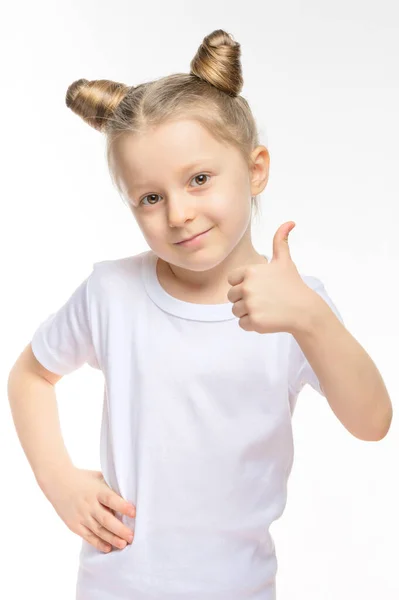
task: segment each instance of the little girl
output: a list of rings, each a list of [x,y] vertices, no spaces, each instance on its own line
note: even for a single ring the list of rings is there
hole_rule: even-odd
[[[293,461],[293,440],[291,418],[299,392],[307,382],[324,397],[317,377],[292,333],[279,329],[266,335],[246,325],[243,307],[233,293],[231,272],[246,267],[272,273],[273,263],[254,249],[251,239],[252,210],[268,181],[269,153],[258,141],[256,126],[246,99],[239,95],[243,84],[239,46],[227,32],[218,29],[205,38],[191,63],[190,74],[175,74],[135,87],[109,81],[76,80],[67,90],[66,105],[91,126],[106,134],[108,162],[113,183],[132,212],[151,250],[137,255],[98,262],[61,308],[44,320],[34,333],[30,346],[38,373],[52,384],[86,363],[103,372],[105,382],[101,442],[101,473],[68,467],[46,482],[46,493],[67,525],[83,538],[76,600],[275,600],[277,561],[269,526],[284,513],[287,484]],[[316,292],[342,323],[342,318],[318,278],[300,275],[307,291]]]

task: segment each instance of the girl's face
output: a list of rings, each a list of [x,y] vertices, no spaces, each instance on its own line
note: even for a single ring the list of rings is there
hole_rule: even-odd
[[[249,255],[254,252],[248,234],[251,222],[251,196],[260,192],[266,185],[268,170],[268,151],[263,147],[261,166],[256,181],[251,183],[250,173],[244,159],[236,148],[221,144],[196,121],[187,119],[165,123],[141,135],[127,134],[119,137],[113,144],[110,160],[115,180],[124,198],[129,204],[137,222],[150,248],[162,259],[175,265],[192,270],[206,270],[218,264],[239,245],[243,244],[243,253]],[[209,230],[207,234],[189,246],[176,243]]]

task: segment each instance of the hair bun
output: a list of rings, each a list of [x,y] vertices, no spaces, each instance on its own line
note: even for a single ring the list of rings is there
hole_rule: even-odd
[[[223,30],[219,29],[205,37],[195,56],[190,64],[191,73],[204,80],[226,93],[233,96],[237,96],[241,92],[243,85],[243,79],[240,59],[241,53],[241,49],[240,44],[233,40],[233,36]]]
[[[128,91],[129,87],[121,83],[105,80],[97,80],[89,81],[85,79],[79,79],[72,83],[68,88],[65,99],[67,107],[77,114],[92,127],[100,131],[104,131],[108,120],[112,115],[117,107]]]

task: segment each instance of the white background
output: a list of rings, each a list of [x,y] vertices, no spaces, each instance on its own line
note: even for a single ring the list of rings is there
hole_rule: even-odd
[[[149,249],[133,217],[112,186],[105,161],[105,139],[65,106],[65,92],[77,78],[108,79],[134,85],[176,72],[189,72],[189,65],[204,37],[217,28],[226,29],[241,44],[244,85],[242,93],[252,107],[263,142],[271,154],[270,181],[261,196],[262,220],[254,226],[254,248],[271,256],[273,234],[287,219],[297,222],[289,238],[291,255],[301,273],[318,276],[343,316],[346,326],[367,351],[382,374],[394,406],[394,418],[388,436],[380,442],[363,442],[352,436],[335,417],[326,400],[307,385],[300,395],[294,416],[295,460],[288,486],[288,502],[283,516],[272,525],[279,567],[277,577],[278,600],[369,600],[398,598],[398,427],[395,419],[398,327],[397,311],[399,163],[399,9],[396,0],[277,1],[147,2],[109,1],[24,2],[3,6],[1,35],[2,197],[0,218],[3,283],[1,320],[2,342],[1,372],[4,390],[11,367],[41,321],[63,304],[96,262],[134,254]],[[39,488],[16,435],[5,392],[0,410],[1,528],[1,595],[10,600],[25,598],[71,600],[74,596],[81,539],[66,527]],[[99,470],[99,434],[102,405],[103,376],[86,365],[58,383],[56,389],[64,440],[75,465]]]

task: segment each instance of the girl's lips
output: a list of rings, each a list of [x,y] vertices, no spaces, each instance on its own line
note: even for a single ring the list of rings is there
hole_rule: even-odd
[[[195,244],[200,243],[205,236],[213,227],[209,229],[199,234],[198,234],[194,237],[184,241],[176,243],[178,244],[176,245],[186,246],[190,246]]]

